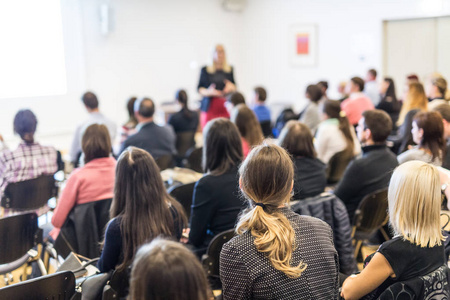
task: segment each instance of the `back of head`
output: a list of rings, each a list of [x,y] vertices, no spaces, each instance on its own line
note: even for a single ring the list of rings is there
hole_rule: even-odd
[[[254,146],[260,144],[264,138],[263,136],[261,127],[254,112],[250,108],[244,104],[239,104],[232,110],[230,118],[233,123],[237,126],[242,137],[248,142],[250,146]]]
[[[309,99],[313,102],[316,103],[322,98],[323,94],[321,88],[317,85],[308,85],[306,90],[306,94],[307,94]]]
[[[154,102],[149,98],[145,97],[137,100],[136,100],[134,107],[134,111],[138,113],[141,117],[145,118],[149,118],[153,117],[155,110]]]
[[[388,83],[388,87],[386,92],[385,97],[389,97],[391,98],[393,102],[397,102],[396,92],[395,85],[393,79],[389,77],[385,77],[384,80],[384,81]]]
[[[339,101],[331,100],[325,100],[323,107],[323,113],[328,116],[328,118],[332,119],[334,118],[339,120],[339,128],[343,134],[347,142],[347,146],[346,150],[353,151],[354,143],[353,136],[351,132],[353,129],[344,113],[345,112],[341,112],[341,107]]]
[[[414,82],[409,84],[409,87],[407,95],[405,100],[406,100],[404,105],[410,109],[421,109],[426,110],[428,101],[424,88],[422,84],[418,82]]]
[[[230,120],[222,118],[217,118],[208,122],[205,127],[203,133],[204,138],[203,155],[203,159],[202,159],[204,171],[213,175],[220,175],[225,173],[242,161],[243,155],[242,144],[238,128]]]
[[[372,77],[374,80],[376,79],[377,75],[377,71],[374,69],[369,69],[368,72]]]
[[[234,92],[229,96],[228,101],[234,106],[236,106],[240,104],[245,104],[245,99],[243,95],[239,92]]]
[[[129,266],[139,246],[147,242],[160,235],[170,236],[174,234],[174,223],[169,207],[176,202],[168,194],[164,186],[160,173],[159,168],[151,155],[147,152],[141,149],[133,147],[128,147],[120,156],[117,163],[114,196],[110,211],[111,218],[121,217],[120,225],[123,242],[123,262],[117,269],[122,270]],[[182,216],[182,211],[176,208],[178,215]]]
[[[415,82],[419,82],[419,79],[417,75],[415,74],[411,74],[407,76],[407,82],[410,83]]]
[[[436,86],[439,92],[442,96],[442,98],[446,99],[447,87],[447,81],[442,77],[436,77],[431,80],[431,83],[435,86]]]
[[[99,103],[96,95],[92,92],[87,92],[83,94],[82,99],[83,102],[86,107],[90,109],[97,109],[99,105]]]
[[[102,124],[92,124],[85,130],[83,135],[81,144],[84,155],[85,164],[95,159],[109,157],[112,149],[110,136],[108,130],[106,126]]]
[[[388,194],[390,223],[394,230],[396,235],[400,235],[405,239],[416,245],[423,247],[433,247],[441,244],[444,239],[441,231],[440,222],[441,197],[439,172],[435,166],[419,161],[410,161],[400,165],[394,172],[390,181]]]
[[[319,81],[317,84],[317,85],[322,91],[326,91],[328,88],[328,82],[326,81]]]
[[[134,105],[137,99],[136,97],[131,97],[127,102],[127,108],[128,114],[130,119],[134,119],[135,118],[134,113]]]
[[[363,91],[364,89],[365,84],[363,79],[359,77],[354,77],[352,78],[351,79],[352,83],[358,87],[359,89],[359,91]]]
[[[295,248],[295,233],[291,225],[279,208],[289,202],[293,185],[294,170],[292,161],[288,153],[282,148],[276,145],[263,144],[254,148],[240,167],[240,185],[243,195],[249,202],[249,208],[240,216],[236,230],[239,235],[248,230],[255,238],[254,243],[258,251],[263,253],[267,257],[274,268],[284,273],[291,278],[298,278],[306,268],[306,264],[300,262],[298,266],[290,266],[292,253]]]
[[[14,132],[18,134],[21,138],[21,139],[27,143],[34,143],[34,136],[37,126],[37,118],[31,110],[27,109],[24,109],[17,112],[14,119]]]
[[[364,126],[369,129],[370,129],[372,137],[373,142],[378,143],[385,143],[392,130],[393,125],[390,117],[385,111],[377,109],[372,110],[368,110],[362,113],[364,120]]]
[[[187,107],[188,99],[188,97],[186,91],[182,89],[181,89],[176,92],[176,98],[179,103],[184,107]]]
[[[130,300],[144,300],[148,299],[157,300],[209,300],[209,292],[208,283],[203,268],[194,254],[181,244],[173,241],[169,241],[158,238],[140,248],[133,263],[130,282]]]
[[[446,104],[441,104],[434,108],[433,107],[433,111],[439,112],[441,114],[442,118],[448,122],[450,122],[450,105]]]
[[[262,87],[256,87],[254,90],[254,91],[258,96],[258,100],[262,102],[264,102],[267,98],[267,94],[266,90]]]
[[[428,149],[432,154],[433,159],[438,158],[442,159],[445,148],[444,129],[441,115],[437,112],[433,111],[427,112],[420,112],[415,115],[413,121],[416,123],[417,127],[423,130],[422,138],[419,146]]]
[[[278,140],[278,144],[285,149],[294,157],[301,157],[314,158],[317,156],[314,148],[313,139],[311,132],[307,126],[299,121],[292,120],[287,122],[287,123],[281,132]]]

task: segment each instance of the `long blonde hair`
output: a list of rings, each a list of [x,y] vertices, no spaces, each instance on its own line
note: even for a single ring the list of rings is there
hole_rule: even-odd
[[[250,204],[250,208],[243,212],[238,221],[236,232],[240,234],[249,231],[255,239],[254,243],[258,251],[265,254],[274,268],[284,273],[291,278],[298,278],[307,267],[305,263],[301,262],[296,266],[290,266],[293,250],[299,245],[295,245],[295,232],[287,218],[279,210],[279,206],[289,202],[293,181],[294,170],[292,161],[286,150],[274,144],[268,145],[264,144],[254,148],[240,167],[240,183],[243,194]]]
[[[216,72],[216,68],[214,59],[214,55],[217,50],[217,48],[221,47],[223,49],[224,53],[224,59],[223,63],[222,70],[227,73],[231,72],[231,67],[227,62],[224,46],[221,44],[217,44],[213,49],[211,56],[211,63],[206,67],[207,72],[211,74]]]
[[[419,161],[410,161],[399,166],[394,172],[390,181],[388,193],[389,211],[390,222],[396,235],[400,235],[406,240],[416,245],[423,247],[429,247],[440,246],[445,238],[442,234],[440,223],[441,194],[440,185],[440,177],[437,168],[432,165]]]
[[[406,115],[410,110],[417,109],[425,111],[428,109],[428,100],[426,96],[424,88],[422,84],[418,82],[414,82],[409,84],[408,92],[402,106],[397,123],[398,126],[402,125],[406,116]]]

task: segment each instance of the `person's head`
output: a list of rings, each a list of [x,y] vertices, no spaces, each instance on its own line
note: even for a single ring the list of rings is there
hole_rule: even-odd
[[[254,88],[255,102],[258,103],[263,103],[265,102],[267,97],[267,93],[265,89],[264,88],[259,86],[259,87]]]
[[[439,112],[442,117],[444,130],[444,136],[446,139],[450,138],[450,105],[446,104],[441,104],[433,109],[433,111]]]
[[[180,218],[180,227],[184,222],[183,211],[180,207],[179,203],[169,196],[166,190],[160,174],[160,170],[152,156],[147,152],[141,149],[134,147],[128,147],[120,156],[117,163],[115,182],[114,195],[110,211],[110,218],[120,217],[120,224],[122,236],[123,261],[116,269],[123,270],[130,265],[139,246],[147,242],[160,235],[168,236],[172,236],[175,231],[173,218],[169,207],[173,205]]]
[[[313,142],[313,137],[311,132],[309,128],[304,124],[298,121],[292,120],[287,122],[285,126],[282,130],[278,139],[278,145],[282,147],[288,151],[293,157],[299,157],[316,158],[316,153]]]
[[[380,86],[380,94],[384,95],[384,98],[390,97],[391,99],[391,101],[397,101],[395,85],[393,79],[389,77],[385,77],[381,83]]]
[[[346,88],[346,87],[348,83],[345,81],[343,81],[338,84],[338,92],[339,92],[341,96],[345,96],[347,95]]]
[[[415,109],[423,110],[427,110],[428,106],[428,100],[424,88],[422,84],[418,82],[414,82],[409,84],[406,94],[399,116],[397,124],[401,125],[403,122],[407,113],[412,110]]]
[[[238,105],[241,104],[245,104],[245,99],[242,93],[238,92],[232,92],[227,98],[226,107],[229,113],[231,114],[232,110]]]
[[[31,110],[27,109],[22,109],[24,110],[19,110],[15,116],[13,124],[14,132],[20,136],[23,141],[30,144],[34,142],[34,136],[37,126],[37,119],[35,115]]]
[[[415,74],[411,74],[406,77],[406,82],[408,86],[411,83],[418,83],[419,81],[419,77]]]
[[[323,95],[326,96],[327,91],[328,87],[328,82],[326,81],[319,81],[317,84],[317,85],[320,89]]]
[[[188,97],[186,91],[182,89],[181,89],[176,92],[176,99],[180,105],[184,108],[187,108],[188,101]]]
[[[351,132],[353,129],[350,124],[345,114],[341,109],[340,102],[333,100],[326,100],[323,105],[322,112],[322,119],[337,119],[339,122],[339,128],[343,134],[347,142],[347,146],[346,150],[353,151],[355,141],[353,140],[353,136]]]
[[[428,112],[420,112],[415,115],[413,120],[411,133],[414,141],[421,148],[428,149],[431,153],[433,159],[437,158],[441,158],[445,150],[444,130],[443,125],[442,117],[439,113],[434,111]]]
[[[388,192],[389,214],[390,223],[396,235],[400,235],[405,239],[418,246],[425,247],[432,247],[440,245],[444,239],[441,229],[440,222],[441,196],[440,181],[439,172],[435,166],[419,161],[409,161],[396,168],[391,178]]]
[[[261,143],[264,137],[263,136],[261,127],[254,112],[250,108],[244,104],[239,104],[233,109],[231,114],[230,119],[237,127],[242,137],[248,142],[249,146],[255,146]]]
[[[209,300],[209,288],[205,273],[200,263],[195,255],[182,244],[172,241],[156,238],[150,243],[140,247],[133,262],[130,281],[130,300],[144,300],[148,299],[157,300]]]
[[[82,137],[81,145],[84,156],[84,162],[87,163],[95,159],[109,157],[111,152],[112,147],[111,142],[110,136],[108,130],[106,126],[102,124],[93,124],[86,128]]]
[[[96,95],[92,92],[87,92],[83,94],[82,99],[83,102],[88,112],[90,112],[98,110],[99,103]]]
[[[225,72],[231,72],[231,67],[227,62],[225,51],[223,45],[218,44],[213,48],[212,55],[212,59],[211,63],[207,68],[207,72],[210,73],[215,73],[217,69],[218,70],[222,70]]]
[[[317,85],[308,85],[306,89],[305,96],[312,102],[317,103],[322,98],[323,94],[321,88]]]
[[[153,116],[155,111],[155,107],[154,102],[149,98],[145,97],[136,100],[134,106],[134,110],[136,118],[137,119],[139,123],[144,123],[148,122],[153,121]]]
[[[236,166],[242,161],[243,157],[242,143],[238,129],[230,120],[223,118],[217,118],[208,122],[204,128],[203,133],[204,142],[202,162],[204,171],[206,173],[210,173],[213,175],[220,175],[225,173],[235,166]]]
[[[136,119],[134,109],[134,105],[137,99],[136,97],[131,97],[127,102],[127,109],[129,117],[129,122],[138,123]]]
[[[240,178],[239,183],[242,193],[249,203],[249,208],[240,215],[236,230],[239,235],[249,230],[255,238],[254,243],[257,250],[267,257],[274,268],[284,273],[291,278],[298,278],[307,266],[302,262],[296,266],[291,266],[290,262],[294,248],[302,245],[295,245],[295,232],[286,217],[280,212],[280,208],[289,202],[293,185],[294,172],[293,163],[288,153],[282,148],[273,144],[264,144],[254,148],[249,154],[239,169]]]
[[[366,75],[366,82],[373,81],[375,81],[377,76],[377,71],[374,69],[369,69]]]
[[[359,77],[352,77],[349,83],[349,92],[351,93],[362,92],[364,89],[365,84],[363,79]]]
[[[447,81],[443,78],[441,77],[431,78],[431,84],[429,94],[430,98],[440,98],[445,99],[447,91]]]
[[[217,46],[216,44],[213,54],[213,62],[219,65],[223,65],[226,61],[226,57],[225,52],[223,45],[219,44]]]
[[[356,129],[358,138],[362,144],[370,145],[375,144],[384,144],[392,130],[393,125],[390,116],[385,112],[381,110],[375,109],[363,112],[362,117],[358,123],[358,125]]]

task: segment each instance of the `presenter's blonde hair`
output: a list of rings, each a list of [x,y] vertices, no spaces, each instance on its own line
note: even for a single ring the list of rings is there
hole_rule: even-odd
[[[216,68],[214,59],[214,55],[218,48],[221,48],[224,53],[224,59],[223,63],[222,70],[227,73],[231,72],[231,67],[227,62],[224,46],[221,44],[217,44],[213,49],[211,55],[211,61],[210,65],[206,67],[207,72],[211,74],[216,72]]]

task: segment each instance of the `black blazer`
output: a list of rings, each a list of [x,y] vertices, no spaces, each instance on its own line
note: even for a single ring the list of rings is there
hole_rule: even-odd
[[[293,199],[296,200],[303,199],[321,194],[324,191],[327,184],[326,171],[326,166],[323,162],[316,158],[298,157],[294,159],[295,174],[294,172],[294,194]]]
[[[162,156],[170,154],[173,155],[176,153],[175,146],[176,135],[170,127],[162,127],[152,122],[142,125],[142,128],[135,134],[131,136],[123,143],[121,151],[122,152],[129,146],[137,147],[147,151],[156,159]]]

